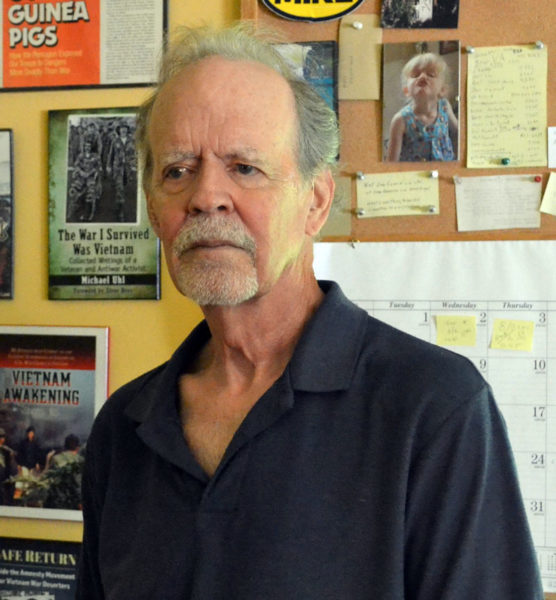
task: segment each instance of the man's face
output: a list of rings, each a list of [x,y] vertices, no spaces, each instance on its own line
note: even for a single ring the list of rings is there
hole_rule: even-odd
[[[149,130],[153,162],[153,174],[147,194],[151,220],[163,244],[170,273],[178,289],[202,305],[236,304],[268,292],[280,278],[301,268],[303,253],[311,242],[305,228],[312,196],[310,187],[303,184],[296,165],[297,122],[293,96],[287,82],[269,68],[253,62],[227,60],[220,57],[210,57],[188,67],[165,85],[154,105]]]

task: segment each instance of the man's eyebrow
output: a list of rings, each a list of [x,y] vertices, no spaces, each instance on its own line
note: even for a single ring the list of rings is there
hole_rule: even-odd
[[[259,164],[265,164],[267,161],[264,155],[262,154],[254,148],[250,147],[240,148],[230,150],[225,153],[224,158],[226,160],[235,160],[255,162]]]
[[[170,152],[164,153],[159,156],[159,159],[162,164],[168,164],[173,162],[177,162],[195,159],[199,158],[197,154],[193,152],[189,151],[174,151]]]

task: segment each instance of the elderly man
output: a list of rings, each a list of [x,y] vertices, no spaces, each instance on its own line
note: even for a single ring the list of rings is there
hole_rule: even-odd
[[[166,363],[118,390],[99,413],[88,445],[83,491],[85,529],[78,598],[234,600],[541,600],[536,564],[504,426],[486,384],[466,359],[422,342],[382,324],[348,301],[334,282],[317,282],[312,271],[312,241],[327,217],[335,187],[329,170],[337,155],[336,118],[309,86],[293,78],[271,46],[238,28],[220,32],[189,30],[167,51],[158,88],[140,111],[139,139],[150,218],[164,248],[170,274],[178,290],[201,305],[205,318]]]

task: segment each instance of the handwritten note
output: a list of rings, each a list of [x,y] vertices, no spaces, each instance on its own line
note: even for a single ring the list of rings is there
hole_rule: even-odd
[[[374,174],[366,174],[363,179],[357,179],[357,205],[359,218],[390,216],[417,215],[433,215],[439,213],[439,196],[438,179],[431,176],[430,170],[420,172],[405,172]]]
[[[476,344],[477,333],[475,316],[453,315],[437,315],[435,318],[436,322],[437,336],[436,344],[444,346],[465,346],[474,347]]]
[[[344,100],[378,100],[380,96],[381,82],[380,83],[381,65],[382,32],[378,15],[368,14],[347,15],[341,20],[339,34],[339,61],[338,65],[339,83],[339,99]]]
[[[491,230],[518,228],[540,228],[540,214],[539,210],[542,188],[542,182],[532,175],[507,175],[504,176],[455,177],[456,205],[458,231],[468,231]]]
[[[535,323],[530,321],[499,319],[494,319],[493,330],[491,342],[491,348],[496,349],[531,352],[533,348],[533,343]]]
[[[467,142],[468,146],[467,167],[478,168],[536,166],[547,166],[547,48],[530,45],[476,48],[468,57],[468,133]]]
[[[556,168],[556,127],[548,127],[548,168]]]

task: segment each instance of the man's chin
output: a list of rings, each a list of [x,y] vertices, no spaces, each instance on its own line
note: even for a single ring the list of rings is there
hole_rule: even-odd
[[[202,268],[197,267],[192,270],[183,268],[176,278],[176,285],[182,294],[201,306],[233,306],[241,304],[255,297],[259,287],[255,273],[231,273],[229,266],[223,269],[205,262]]]

